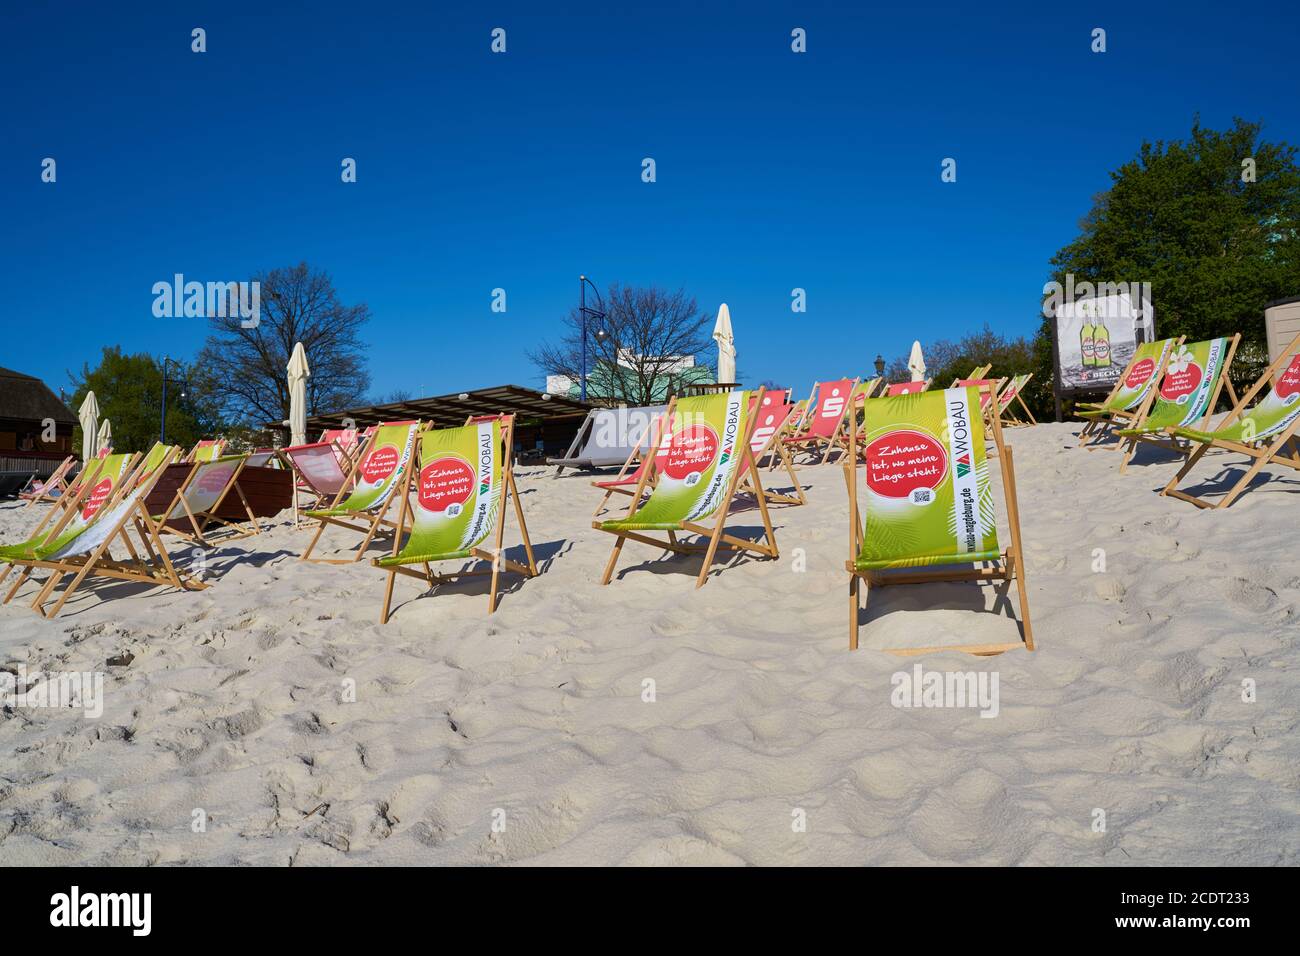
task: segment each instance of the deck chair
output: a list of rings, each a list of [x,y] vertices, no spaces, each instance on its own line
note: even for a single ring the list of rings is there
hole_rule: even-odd
[[[464,426],[425,431],[420,437],[417,467],[400,476],[399,511],[392,555],[371,560],[373,565],[389,572],[379,622],[388,621],[395,578],[398,574],[419,579],[431,587],[464,576],[491,575],[488,614],[494,612],[498,602],[498,575],[505,570],[530,578],[539,574],[513,475],[513,415],[474,417]],[[526,565],[504,557],[503,544],[507,499],[511,502],[527,559]],[[430,568],[434,562],[467,560],[488,561],[489,568],[472,570],[473,562],[457,571],[439,575]],[[481,546],[492,537],[491,551]]]
[[[1141,343],[1107,398],[1102,403],[1087,403],[1075,409],[1075,415],[1084,419],[1086,423],[1080,432],[1080,445],[1092,448],[1121,446],[1101,444],[1111,429],[1125,427],[1144,418],[1153,399],[1156,384],[1162,380],[1173,349],[1183,343],[1184,336]]]
[[[225,439],[217,439],[215,440],[200,440],[181,460],[185,462],[191,462],[212,461],[222,456],[227,443]]]
[[[666,460],[648,499],[641,494],[658,466],[654,455],[624,517],[592,523],[594,528],[617,536],[601,582],[608,585],[624,543],[631,540],[680,554],[704,552],[705,557],[695,586],[703,586],[718,548],[751,551],[766,557],[779,557],[776,542],[750,443],[757,418],[750,413],[750,392],[736,391],[672,399],[667,410],[672,431],[660,438],[669,445]],[[726,518],[743,473],[758,490],[757,500],[766,536],[762,541],[744,540],[725,533]],[[676,536],[683,531],[708,538],[708,545],[682,542]],[[666,532],[664,541],[643,532]],[[701,523],[713,517],[713,526]],[[847,400],[849,386],[842,393]]]
[[[70,492],[57,500],[55,506],[35,528],[24,545],[34,547],[48,540],[53,533],[66,531],[69,535],[78,534],[106,504],[114,498],[136,464],[138,455],[120,454],[87,462]],[[0,573],[1,582],[13,568],[8,564]]]
[[[781,438],[782,443],[794,453],[809,451],[816,458],[819,449],[825,447],[820,462],[825,463],[836,448],[842,447],[842,434],[854,408],[852,397],[858,382],[857,378],[816,383],[802,422],[797,426],[799,430]]]
[[[1215,431],[1202,431],[1181,427],[1167,429],[1173,436],[1186,439],[1199,445],[1182,468],[1161,492],[1204,508],[1226,508],[1248,488],[1255,475],[1268,465],[1279,465],[1300,470],[1300,371],[1300,336],[1296,336],[1245,395]],[[1212,502],[1177,489],[1177,485],[1212,447],[1245,455],[1253,461],[1246,471],[1220,500]],[[1271,383],[1271,391],[1250,409],[1250,402]]]
[[[238,479],[250,457],[246,455],[232,455],[211,460],[181,463],[180,471],[188,464],[189,470],[180,485],[165,502],[156,497],[147,502],[153,512],[160,531],[179,536],[205,548],[210,547],[215,531],[232,530],[231,541],[261,532],[258,521],[238,486]],[[233,495],[241,500],[243,514],[233,518],[219,514],[229,495]]]
[[[994,379],[981,378],[983,379],[959,379],[954,382],[952,388],[965,388],[972,387],[978,389],[980,393],[980,408],[987,432],[991,432],[993,411],[998,407],[996,398],[1006,381],[1006,378]]]
[[[983,418],[979,410],[981,389],[971,387],[876,399],[867,403],[863,454],[845,457],[845,477],[849,491],[850,547],[846,569],[850,575],[849,647],[857,649],[860,610],[859,585],[864,579],[869,587],[947,581],[1003,581],[1017,585],[1025,648],[1034,650],[1023,564],[1023,554],[1011,448],[1003,444],[998,421],[994,418],[992,430],[1001,472],[1011,543],[1004,553],[1000,550],[990,471],[986,456]],[[893,651],[903,655],[955,649],[976,654],[995,654],[1021,645],[1020,641],[977,645],[942,645]],[[859,512],[858,462],[864,464],[863,507]],[[921,572],[916,568],[937,566],[957,566]],[[998,599],[1009,601],[1005,592]]]
[[[166,468],[162,466],[179,454],[179,449],[169,449],[165,458],[152,471],[123,474],[105,498],[98,495],[108,475],[118,472],[118,459],[127,459],[126,473],[141,460],[139,455],[109,456],[100,481],[84,490],[78,510],[71,512],[46,534],[17,545],[0,548],[0,560],[23,569],[5,596],[4,603],[8,603],[34,569],[45,569],[51,572],[30,606],[46,618],[53,618],[88,576],[140,582],[186,590],[200,590],[207,586],[178,571],[171,561],[158,529],[143,502]],[[74,576],[50,610],[45,607],[58,585],[68,575]],[[110,549],[119,544],[127,554],[116,559]]]
[[[318,509],[328,501],[335,501],[348,485],[351,461],[347,459],[346,466],[340,459],[337,446],[333,442],[323,441],[315,443],[293,446],[282,449],[282,454],[295,472],[296,490],[302,490],[312,497],[309,508]]]
[[[930,378],[922,381],[912,381],[888,385],[885,393],[885,397],[894,397],[907,394],[916,394],[924,392],[928,390],[931,382]]]
[[[787,495],[762,486],[761,482],[751,482],[748,471],[742,475],[740,487],[753,493],[765,495],[769,503],[801,505],[806,504],[806,498],[796,473],[790,453],[782,439],[786,424],[796,413],[797,406],[788,402],[788,391],[763,392],[760,400],[756,392],[751,398],[750,411],[755,418],[750,443],[756,467],[761,467],[765,458],[770,460],[770,469],[780,466],[784,468],[792,483],[793,495]]]
[[[421,426],[418,420],[383,424],[375,429],[353,466],[344,487],[328,508],[305,511],[306,518],[317,520],[320,524],[300,560],[332,564],[348,564],[359,560],[382,527],[397,529],[397,522],[387,517],[394,499],[393,492],[403,485]],[[342,527],[364,535],[362,543],[350,559],[312,559],[311,554],[325,529],[330,525]]]
[[[71,469],[75,464],[75,457],[67,456],[48,477],[42,480],[33,477],[29,485],[18,492],[18,498],[26,500],[28,508],[41,501],[53,501],[67,493],[69,486],[67,478]]]
[[[1033,377],[1033,373],[1023,373],[1014,376],[1006,383],[997,396],[997,412],[1001,426],[1019,427],[1039,424],[1023,400],[1023,389]],[[1024,418],[1012,408],[1013,401],[1019,404]]]
[[[1172,351],[1166,372],[1154,401],[1147,414],[1127,427],[1116,430],[1116,434],[1124,443],[1120,472],[1125,473],[1139,443],[1147,443],[1184,456],[1190,454],[1191,446],[1187,441],[1169,433],[1168,429],[1183,428],[1202,430],[1208,425],[1222,390],[1226,386],[1234,407],[1238,400],[1228,375],[1240,338],[1240,332],[1229,338],[1219,338],[1179,346]]]
[[[988,374],[992,367],[992,363],[984,365],[977,366],[963,379],[955,379],[951,387],[957,388],[964,387],[961,383],[967,380],[987,380]]]
[[[71,479],[68,492],[56,498],[52,506],[33,530],[33,536],[39,533],[48,525],[58,522],[68,509],[74,508],[79,495],[85,489],[95,485],[101,473],[106,459],[95,457],[85,462],[83,468]],[[120,476],[114,475],[110,478],[115,482]],[[115,458],[115,467],[119,460]]]

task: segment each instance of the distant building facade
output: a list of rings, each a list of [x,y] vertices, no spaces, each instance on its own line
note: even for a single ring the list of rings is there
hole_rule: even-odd
[[[0,368],[0,452],[60,453],[65,454],[72,452],[73,427],[78,423],[75,414],[38,378],[5,368]]]

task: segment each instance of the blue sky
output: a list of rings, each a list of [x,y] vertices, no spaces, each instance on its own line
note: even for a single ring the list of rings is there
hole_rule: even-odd
[[[105,344],[190,358],[207,333],[203,319],[155,319],[151,286],[174,275],[224,281],[304,260],[331,273],[344,302],[368,302],[372,393],[436,394],[503,383],[543,384],[524,351],[558,332],[583,271],[597,281],[683,287],[709,309],[730,304],[744,381],[775,380],[805,388],[813,379],[868,370],[872,358],[989,324],[1005,334],[1031,333],[1049,256],[1069,239],[1112,168],[1132,157],[1143,139],[1185,137],[1196,112],[1207,126],[1227,126],[1235,114],[1265,122],[1267,137],[1300,143],[1295,47],[1300,18],[1294,3],[1235,10],[1207,4],[908,4],[877,11],[830,4],[566,4],[547,14],[533,4],[317,4],[6,4],[0,31],[5,147],[0,153],[0,251],[6,295],[3,365],[40,376],[56,388]],[[340,182],[341,158],[357,159],[358,183]],[[492,28],[507,29],[507,54],[489,52]],[[192,27],[207,29],[208,53],[190,52]],[[1107,29],[1107,53],[1090,53],[1092,27]],[[57,159],[58,183],[40,182],[41,159]],[[808,53],[790,52],[792,28],[807,29]],[[807,289],[808,312],[790,312],[792,288]],[[494,287],[507,289],[508,313],[490,311]],[[943,158],[957,159],[957,183],[940,182]],[[656,159],[658,182],[641,182],[642,157]]]

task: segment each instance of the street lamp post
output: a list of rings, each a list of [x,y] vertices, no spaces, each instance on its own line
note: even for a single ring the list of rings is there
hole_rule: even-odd
[[[166,426],[167,396],[168,386],[168,364],[176,364],[179,368],[183,368],[180,362],[164,356],[162,365],[163,375],[160,420],[160,444],[166,444],[165,430]],[[182,378],[177,380],[181,388],[180,398],[186,397],[186,390],[188,383]]]
[[[581,332],[580,385],[580,400],[585,402],[587,394],[588,316],[603,321],[607,317],[599,291],[589,278],[580,274],[580,312],[582,325]],[[600,307],[596,309],[589,309],[585,303],[585,289],[590,285]],[[594,335],[598,342],[603,341],[608,333],[598,325]]]

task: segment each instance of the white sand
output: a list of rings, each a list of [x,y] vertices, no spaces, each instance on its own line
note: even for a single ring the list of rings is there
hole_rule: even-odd
[[[103,718],[38,708],[0,713],[0,863],[809,864],[1293,864],[1300,862],[1300,656],[1298,652],[1300,476],[1288,472],[1213,514],[1156,494],[1175,467],[1147,454],[1121,479],[1115,454],[1076,449],[1073,426],[1047,425],[1008,433],[1016,454],[1037,651],[982,658],[954,652],[908,659],[870,649],[955,633],[986,642],[1016,637],[1016,622],[967,588],[898,587],[873,600],[858,653],[847,651],[845,490],[838,467],[805,469],[810,505],[774,510],[781,561],[744,560],[694,590],[696,559],[660,560],[649,548],[629,543],[613,584],[597,585],[613,539],[589,528],[597,495],[585,477],[522,469],[521,494],[544,574],[513,589],[490,619],[482,578],[417,598],[419,584],[399,579],[394,620],[376,624],[384,576],[366,563],[341,568],[298,562],[307,535],[281,522],[271,533],[215,548],[208,559],[210,590],[179,594],[114,583],[79,592],[55,621],[40,620],[20,598],[0,610],[0,663],[50,670],[103,670],[106,658],[130,651],[133,663],[109,671]],[[890,676],[919,662],[927,669],[998,672],[1001,713],[992,720],[972,710],[893,708]],[[0,542],[20,540],[38,512],[0,504]],[[1210,476],[1238,457],[1208,456],[1199,472]],[[1258,703],[1242,702],[1242,679],[1257,681]],[[194,808],[207,811],[207,832],[191,832]],[[357,703],[341,703],[344,679],[355,680]],[[657,702],[641,701],[645,678],[656,682]],[[791,830],[794,809],[806,811],[806,833]],[[1107,573],[1092,572],[1096,548],[1105,549]],[[1094,808],[1106,811],[1106,832],[1093,832]],[[792,570],[801,548],[807,571]]]

